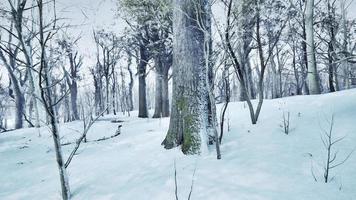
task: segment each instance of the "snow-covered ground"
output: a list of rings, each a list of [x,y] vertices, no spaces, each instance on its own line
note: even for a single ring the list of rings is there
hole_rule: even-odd
[[[124,121],[121,135],[105,141],[83,143],[68,169],[71,191],[74,199],[115,199],[125,200],[158,199],[167,200],[174,199],[174,162],[176,162],[179,199],[187,199],[190,189],[193,173],[195,169],[194,184],[191,200],[198,200],[349,200],[356,200],[356,153],[349,158],[346,163],[331,171],[332,182],[326,184],[322,182],[323,164],[326,158],[326,153],[321,140],[322,128],[327,129],[327,120],[333,112],[335,116],[334,138],[346,136],[334,149],[339,151],[337,159],[342,161],[346,155],[356,147],[356,89],[319,96],[299,96],[273,100],[266,100],[258,124],[251,125],[245,103],[230,103],[228,114],[231,130],[224,136],[222,148],[222,160],[216,160],[214,148],[209,154],[198,156],[184,156],[178,149],[166,150],[160,145],[168,128],[169,119],[139,119],[135,117],[119,116]],[[31,128],[0,134],[0,199],[60,199],[59,181],[52,141],[47,128],[40,128],[42,137],[38,137],[38,130]],[[103,118],[93,126],[88,135],[89,141],[115,134],[117,124],[109,122],[113,116]],[[63,142],[72,141],[78,136],[82,126],[81,121],[60,125]],[[280,127],[283,111],[291,113],[291,131],[289,135],[285,135]],[[74,146],[64,146],[64,152],[66,157]],[[319,182],[314,181],[311,171],[313,171]]]

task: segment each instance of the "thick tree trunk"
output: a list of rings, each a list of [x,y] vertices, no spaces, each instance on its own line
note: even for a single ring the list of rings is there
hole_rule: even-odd
[[[173,60],[173,90],[172,109],[169,129],[165,139],[162,144],[168,149],[181,145],[183,153],[188,154],[194,154],[202,152],[207,146],[207,142],[209,111],[206,95],[209,94],[208,75],[208,65],[206,64],[205,49],[205,32],[201,30],[196,17],[201,15],[204,20],[207,16],[206,7],[207,1],[202,1],[196,4],[198,2],[187,0],[174,0],[174,18],[173,22],[174,36],[173,47],[174,51]]]
[[[158,118],[162,117],[163,105],[163,71],[162,60],[161,60],[158,55],[157,58],[155,60],[155,99],[155,109],[154,113],[153,118]]]
[[[146,50],[144,46],[140,46],[140,57],[138,73],[139,83],[139,110],[138,117],[143,118],[148,118],[147,102],[146,91],[146,68],[148,60],[147,54]]]
[[[307,75],[310,94],[320,94],[320,86],[318,73],[317,68],[315,52],[314,35],[314,27],[313,29],[314,21],[314,0],[307,0],[306,3],[305,19],[306,31],[306,43],[307,47],[308,67],[308,73]]]

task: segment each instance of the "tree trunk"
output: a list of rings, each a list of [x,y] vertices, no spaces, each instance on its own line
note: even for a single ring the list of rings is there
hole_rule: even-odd
[[[206,31],[201,30],[196,18],[200,15],[203,19],[211,15],[206,15],[207,11],[207,1],[199,1],[198,5],[196,1],[184,0],[174,0],[173,4],[175,8],[174,13],[173,27],[174,31],[173,47],[174,51],[173,60],[173,89],[172,110],[169,129],[165,139],[162,143],[165,148],[169,149],[181,145],[183,154],[194,154],[201,153],[207,146],[207,142],[209,110],[206,95],[209,94],[208,75],[208,66],[206,62],[205,51],[205,37]]]
[[[342,50],[344,53],[344,58],[348,57],[348,44],[349,32],[347,28],[347,9],[346,0],[340,0],[341,18],[342,41]],[[349,73],[350,70],[348,61],[345,59],[343,59],[343,61],[341,63],[342,77],[343,75],[342,82],[342,87],[343,89],[347,89],[351,88],[350,78]],[[335,73],[335,78],[338,82],[337,73]],[[339,86],[339,84],[340,83],[336,82],[337,86]]]
[[[147,53],[145,47],[141,45],[140,48],[140,57],[138,73],[139,79],[139,110],[138,117],[143,118],[148,118],[147,102],[146,91],[146,68],[148,60],[148,56],[146,55]]]
[[[163,105],[163,70],[162,61],[158,55],[157,58],[155,60],[155,99],[155,109],[154,113],[153,118],[158,118],[162,117]]]
[[[25,98],[23,94],[21,93],[20,89],[14,89],[17,87],[13,87],[14,91],[15,95],[15,105],[16,109],[15,120],[15,127],[13,128],[18,129],[23,128],[23,117],[25,110]]]
[[[109,94],[110,87],[110,83],[109,76],[108,73],[105,77],[106,91],[105,89],[106,93],[106,114],[110,114],[110,108],[109,110],[110,104],[110,92]]]
[[[77,90],[77,85],[76,81],[73,80],[70,86],[69,85],[70,89],[71,104],[72,116],[72,121],[77,120],[79,120],[79,116],[77,102],[78,91]]]
[[[129,56],[128,59],[128,63],[127,68],[129,72],[130,81],[128,85],[129,86],[128,89],[128,107],[129,111],[132,111],[134,109],[133,106],[133,83],[134,85],[133,73],[131,69],[131,61],[132,59],[130,55],[127,56]]]
[[[317,68],[315,52],[314,35],[314,27],[313,29],[314,21],[314,0],[307,0],[306,3],[305,19],[306,31],[307,54],[308,60],[308,73],[307,75],[310,94],[320,94],[320,89],[319,78]]]
[[[306,25],[305,16],[303,15],[302,27],[303,31],[302,40],[302,47],[303,53],[302,58],[303,58],[301,63],[302,75],[302,82],[304,94],[308,95],[310,94],[309,87],[307,82],[308,62],[307,48],[306,37]],[[302,10],[302,7],[301,8]]]
[[[21,86],[10,66],[7,62],[5,57],[2,52],[2,50],[0,50],[0,56],[2,61],[6,68],[8,72],[11,83],[11,86],[14,93],[15,109],[15,127],[13,128],[18,129],[23,128],[23,116],[25,112],[25,98],[21,90]],[[10,62],[13,64],[14,64],[14,62]]]
[[[38,0],[37,3],[39,11],[39,30],[41,52],[40,73],[40,77],[39,84],[41,91],[41,96],[44,103],[45,107],[47,113],[50,118],[50,121],[52,136],[54,143],[54,149],[55,149],[57,165],[59,169],[60,180],[61,186],[62,196],[63,200],[70,200],[70,191],[68,177],[66,171],[65,164],[63,161],[59,132],[57,125],[56,118],[57,117],[54,111],[52,98],[51,93],[51,84],[48,63],[45,51],[46,46],[45,41],[44,35],[43,16],[42,10],[43,8],[43,4],[42,0]]]
[[[32,74],[32,69],[28,69],[29,71],[29,82],[30,86],[31,100],[33,105],[33,109],[31,109],[31,113],[32,113],[34,109],[35,117],[35,127],[38,128],[40,127],[39,111],[37,98],[36,93],[36,88],[34,82],[34,78]]]
[[[64,105],[63,109],[64,117],[64,122],[68,122],[71,121],[71,113],[70,109],[69,100],[67,93],[67,85],[66,83],[62,83],[61,86],[61,95],[64,95]]]
[[[163,66],[162,81],[162,117],[169,117],[170,113],[169,100],[169,81],[168,74],[171,63],[165,63],[165,66]]]

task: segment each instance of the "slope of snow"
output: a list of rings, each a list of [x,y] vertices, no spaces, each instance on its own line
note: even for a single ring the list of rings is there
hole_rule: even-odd
[[[251,125],[247,109],[243,103],[230,103],[228,115],[231,131],[225,134],[222,147],[222,160],[216,160],[213,147],[208,155],[194,156],[184,156],[178,149],[166,150],[160,145],[168,128],[169,119],[139,119],[135,117],[119,116],[124,121],[121,135],[105,141],[83,143],[68,169],[69,177],[73,199],[118,199],[122,200],[137,199],[160,199],[165,200],[174,199],[174,161],[176,163],[179,199],[187,199],[195,168],[194,185],[191,200],[228,200],[232,199],[247,200],[356,200],[356,155],[352,155],[346,163],[331,171],[332,182],[325,184],[322,180],[323,173],[322,166],[326,158],[326,152],[321,141],[322,128],[327,129],[327,120],[333,112],[335,116],[334,138],[346,136],[334,149],[339,151],[337,160],[341,160],[356,147],[356,89],[330,94],[315,96],[299,96],[265,101],[259,121],[257,125]],[[0,134],[0,199],[60,199],[59,181],[52,141],[47,128],[40,128],[41,137],[38,137],[38,130],[31,128]],[[88,141],[115,134],[117,124],[108,121],[114,116],[107,116],[95,124],[88,135]],[[60,125],[63,142],[76,140],[82,127],[81,121]],[[291,113],[291,129],[290,135],[285,135],[280,127],[283,111]],[[63,148],[66,158],[73,147],[69,145]],[[313,181],[312,169],[318,182]]]

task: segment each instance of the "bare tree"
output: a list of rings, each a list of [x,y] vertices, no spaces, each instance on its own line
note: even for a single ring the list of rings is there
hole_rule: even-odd
[[[80,77],[79,76],[79,71],[83,63],[83,57],[79,55],[79,51],[75,49],[75,46],[76,42],[81,38],[74,39],[72,42],[70,38],[62,38],[64,39],[58,41],[59,46],[64,50],[65,55],[68,59],[69,67],[69,69],[66,69],[63,65],[63,70],[65,74],[65,79],[70,91],[71,109],[72,112],[71,121],[75,120],[79,120],[79,114],[77,102],[78,96],[78,82]]]
[[[56,19],[54,19],[54,23],[50,30],[45,30],[45,27],[49,26],[44,24],[43,12],[43,8],[44,4],[42,0],[37,0],[38,15],[39,19],[38,18],[39,23],[38,27],[39,31],[40,58],[40,77],[39,84],[41,91],[41,97],[47,114],[49,118],[50,124],[50,129],[52,134],[56,156],[57,165],[59,170],[60,180],[63,200],[67,200],[70,199],[70,191],[68,177],[65,165],[63,158],[60,140],[59,131],[57,124],[57,117],[54,109],[55,103],[52,98],[53,98],[52,94],[51,87],[53,83],[50,79],[50,68],[48,59],[47,54],[47,43],[51,37],[55,34],[56,24],[55,25]]]
[[[333,132],[335,120],[335,116],[333,113],[330,120],[325,120],[328,122],[329,128],[328,130],[323,130],[323,135],[321,135],[321,139],[325,148],[327,153],[326,160],[324,167],[324,182],[326,183],[330,181],[330,171],[335,168],[345,163],[350,157],[355,150],[354,148],[343,160],[338,162],[336,161],[338,154],[338,150],[334,151],[334,146],[338,143],[342,141],[345,137],[337,138],[338,139],[333,138]]]

